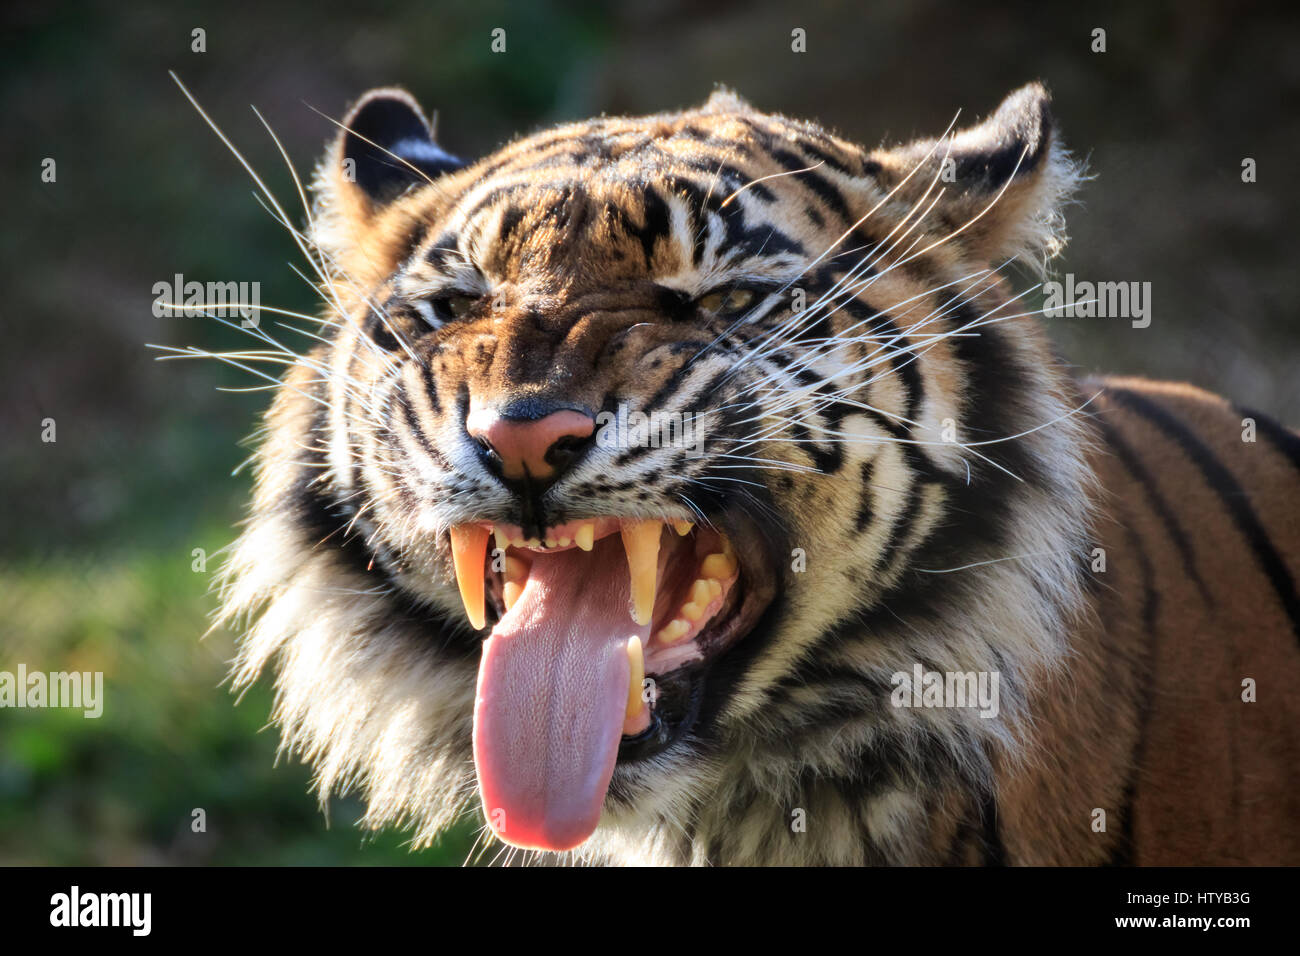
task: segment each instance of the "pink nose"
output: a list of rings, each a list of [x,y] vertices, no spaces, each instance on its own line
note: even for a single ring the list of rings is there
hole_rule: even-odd
[[[500,459],[503,476],[507,479],[552,479],[563,465],[555,451],[567,450],[564,445],[588,438],[595,430],[595,421],[591,416],[572,410],[557,411],[534,420],[506,419],[491,409],[478,408],[471,411],[466,420],[466,429],[469,435],[487,447]]]

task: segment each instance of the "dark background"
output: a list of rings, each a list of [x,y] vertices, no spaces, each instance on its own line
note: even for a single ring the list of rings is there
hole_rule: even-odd
[[[165,74],[174,69],[290,209],[293,184],[249,104],[261,109],[305,177],[332,132],[328,120],[371,85],[403,84],[437,114],[446,148],[472,158],[523,132],[601,112],[649,112],[695,104],[724,82],[764,109],[815,118],[866,145],[940,133],[960,107],[964,123],[991,111],[1004,93],[1035,77],[1050,85],[1063,138],[1095,174],[1069,213],[1072,242],[1058,268],[1082,279],[1151,281],[1153,325],[1137,331],[1126,320],[1058,319],[1048,322],[1065,355],[1083,371],[1114,371],[1193,381],[1296,424],[1300,417],[1296,170],[1300,37],[1293,5],[1248,2],[991,6],[931,2],[753,4],[631,0],[609,4],[349,3],[7,4],[0,16],[0,169],[5,190],[0,245],[0,508],[0,669],[103,670],[108,701],[98,722],[67,711],[0,711],[0,863],[461,863],[473,837],[468,824],[429,853],[409,855],[398,832],[368,838],[355,828],[356,800],[334,799],[328,826],[306,793],[309,770],[287,758],[273,769],[277,733],[264,729],[271,698],[266,680],[237,707],[221,684],[233,642],[225,632],[198,641],[212,606],[208,574],[191,571],[193,548],[213,554],[231,540],[249,477],[231,476],[267,394],[218,392],[258,384],[243,373],[208,362],[157,363],[145,343],[237,348],[239,338],[209,319],[153,317],[153,285],[181,271],[188,279],[261,282],[262,304],[313,311],[313,294],[288,264],[302,264],[289,238],[252,199],[250,181]],[[1241,182],[1242,158],[1258,160],[1258,183]],[[792,28],[807,30],[807,54],[791,53]],[[57,443],[41,442],[41,419],[57,420]],[[40,182],[43,158],[57,160],[57,183]],[[507,52],[490,52],[492,28],[506,29]],[[1090,52],[1094,27],[1107,30],[1107,53]],[[207,833],[190,832],[193,808],[207,811]],[[193,28],[206,29],[206,53],[190,52]]]

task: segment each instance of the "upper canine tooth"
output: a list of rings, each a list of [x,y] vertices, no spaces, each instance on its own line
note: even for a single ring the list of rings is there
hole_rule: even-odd
[[[574,538],[574,543],[581,549],[585,551],[591,551],[594,544],[594,535],[595,527],[594,523],[589,522],[580,526],[575,533]]]
[[[636,624],[644,626],[650,623],[656,595],[658,554],[663,522],[654,519],[623,522],[621,529],[621,534],[627,557],[631,581],[632,617]]]
[[[674,529],[679,536],[684,536],[688,534],[694,526],[693,522],[685,520],[674,520],[671,522]]]
[[[450,529],[454,568],[460,593],[468,617],[474,629],[482,629],[486,624],[484,587],[485,583],[484,564],[490,535],[487,529],[477,525],[458,525]]]

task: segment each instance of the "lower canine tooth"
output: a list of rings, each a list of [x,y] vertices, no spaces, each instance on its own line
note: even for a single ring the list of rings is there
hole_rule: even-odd
[[[470,622],[475,629],[482,629],[486,622],[484,585],[485,577],[484,564],[490,535],[487,529],[476,525],[461,525],[450,528],[454,568],[461,597]]]
[[[503,587],[503,596],[505,605],[507,612],[511,609],[518,599],[522,592],[523,586],[515,581],[507,581]]]
[[[634,636],[629,638],[626,647],[629,660],[630,672],[627,703],[625,715],[625,720],[633,718],[640,713],[645,704],[642,695],[642,686],[644,682],[644,658],[642,645],[639,637]]]
[[[657,585],[657,568],[662,522],[654,519],[624,522],[621,531],[631,579],[632,617],[635,623],[643,626],[650,623],[654,605]]]

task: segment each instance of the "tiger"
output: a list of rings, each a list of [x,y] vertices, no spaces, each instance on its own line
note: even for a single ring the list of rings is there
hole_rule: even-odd
[[[1186,384],[1079,375],[1058,353],[1022,284],[1049,271],[1067,241],[1065,214],[1088,171],[1061,143],[1044,84],[1021,87],[979,122],[899,145],[863,148],[816,123],[763,112],[722,86],[699,107],[641,117],[604,116],[528,134],[473,162],[445,149],[416,98],[396,86],[368,91],[345,114],[303,194],[307,223],[294,233],[317,272],[321,327],[311,350],[292,351],[262,424],[247,520],[221,572],[217,623],[238,633],[231,684],[241,691],[270,669],[282,751],[310,763],[319,799],[355,791],[363,796],[362,828],[405,828],[418,851],[467,815],[507,862],[679,865],[1156,865],[1300,863],[1299,709],[1300,436],[1269,417]]]

